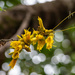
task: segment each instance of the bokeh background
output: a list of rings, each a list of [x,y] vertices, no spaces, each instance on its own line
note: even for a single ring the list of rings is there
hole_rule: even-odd
[[[10,67],[8,66],[10,62],[12,59],[10,55],[8,55],[8,53],[13,51],[14,50],[10,48],[4,52],[4,54],[6,58],[2,64],[1,67],[0,71],[0,75],[75,75],[75,29],[70,29],[72,30],[68,30],[63,32],[62,31],[60,32],[56,32],[55,34],[54,41],[54,45],[57,47],[53,47],[50,51],[48,49],[47,51],[45,47],[44,47],[41,52],[37,52],[39,51],[35,50],[35,48],[31,45],[30,44],[31,52],[27,52],[27,51],[23,49],[19,56],[19,58],[14,68],[9,71]],[[29,6],[36,4],[48,2],[52,2],[54,0],[0,0],[0,6],[1,8],[6,10],[6,11],[13,8],[14,7],[20,5],[28,5],[26,6],[31,5]],[[75,25],[75,19],[72,20],[72,17],[75,17],[75,15],[73,15],[67,19],[68,20],[72,22],[69,23],[67,22],[67,25],[66,24],[66,23],[62,23],[65,24],[66,25],[65,29],[66,28],[70,27],[74,27]],[[58,28],[54,31],[62,30],[63,28],[64,30],[64,26],[58,26],[61,28]],[[69,14],[73,11],[69,10],[68,11]],[[1,13],[3,13],[2,10]],[[2,62],[1,59],[0,62]],[[71,0],[66,0],[69,1]]]

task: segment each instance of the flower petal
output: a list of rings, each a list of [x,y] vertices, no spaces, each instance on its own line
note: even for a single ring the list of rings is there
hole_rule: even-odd
[[[38,41],[37,50],[40,50],[38,51],[42,50],[43,46],[45,45],[45,41]]]
[[[14,59],[13,58],[9,65],[11,68],[10,69],[14,68],[14,67],[16,63],[17,59],[16,60]]]

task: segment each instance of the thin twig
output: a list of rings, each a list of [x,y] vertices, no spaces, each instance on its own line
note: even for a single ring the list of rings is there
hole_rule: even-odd
[[[5,41],[5,42],[12,41],[14,40],[12,39],[0,39],[0,42]]]

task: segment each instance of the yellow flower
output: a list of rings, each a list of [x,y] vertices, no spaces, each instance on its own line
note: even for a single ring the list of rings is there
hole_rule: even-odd
[[[34,45],[39,41],[44,41],[45,40],[44,36],[39,34],[40,35],[35,35],[37,36],[31,39],[33,45]]]
[[[54,44],[49,44],[49,42],[46,46],[46,49],[51,49],[53,45]]]
[[[17,35],[17,36],[19,40],[19,41],[23,41],[23,38],[21,36]]]
[[[33,38],[40,32],[38,31],[33,30],[33,32],[31,36],[29,37]]]
[[[12,48],[16,48],[17,46],[21,44],[21,41],[12,41],[11,40],[10,45]]]
[[[17,59],[12,59],[12,60],[9,65],[11,68],[10,69],[14,68],[14,67],[16,63]]]
[[[35,45],[37,41],[37,38],[35,37],[31,39],[33,45]]]
[[[14,51],[16,51],[20,52],[22,49],[22,45],[18,45],[15,49]]]
[[[37,49],[37,50],[41,51],[39,50],[43,50],[42,49],[45,44],[45,40],[44,36],[39,34],[40,35],[36,35],[36,38],[38,42]]]
[[[19,39],[23,39],[18,35],[17,36]]]
[[[19,57],[19,52],[18,51],[14,51],[12,58],[14,59],[18,59]]]
[[[19,57],[19,53],[22,49],[22,45],[18,45],[15,49],[14,52],[9,53],[9,55],[13,54],[12,58],[14,59],[18,59]]]
[[[42,19],[38,16],[39,26],[40,24],[39,28],[41,29],[38,30],[44,31],[42,30],[46,30],[45,29],[43,25]]]
[[[44,36],[39,34],[40,35],[36,35],[36,39],[39,40],[44,40],[45,39]]]
[[[40,50],[38,51],[42,50],[43,46],[45,45],[45,41],[38,41],[37,50]]]
[[[45,39],[46,44],[46,48],[49,49],[51,49],[53,45],[54,39],[53,41],[53,36],[48,36],[46,40]]]
[[[16,46],[14,52],[9,53],[9,55],[14,54],[16,52],[20,52],[22,49],[22,45],[18,45],[17,48]]]
[[[49,36],[53,36],[51,37],[54,38],[54,33],[50,33]]]
[[[27,52],[31,52],[31,48],[30,50],[29,46],[25,45],[25,48]]]
[[[51,28],[50,30],[46,29],[45,30],[44,35],[49,36],[51,34],[55,35],[52,33],[54,32]]]
[[[40,27],[39,25],[38,28],[39,34],[43,35],[44,36],[48,36],[52,33],[53,34],[54,33],[53,29],[47,30],[49,29],[45,29],[45,26],[44,28],[42,20],[39,16],[38,18]]]
[[[13,58],[9,65],[10,66],[12,67],[10,69],[14,67],[18,58],[19,58],[19,53],[22,49],[22,45],[20,45],[18,44],[20,43],[16,44],[16,47],[13,45],[17,42],[13,42],[11,46],[15,48],[15,49],[14,52],[9,53],[9,54],[13,54],[12,57]]]
[[[31,34],[32,33],[27,30],[24,30],[25,32],[24,36],[23,34],[22,36],[25,43],[25,44],[30,45],[31,41],[30,36]]]
[[[11,55],[15,52],[11,52],[11,53],[8,54]]]
[[[37,46],[37,50],[40,50],[38,51],[42,50],[42,49],[45,44],[45,40],[44,36],[39,34],[40,35],[35,35],[37,36],[31,39],[33,45],[36,45],[34,44],[38,43]]]

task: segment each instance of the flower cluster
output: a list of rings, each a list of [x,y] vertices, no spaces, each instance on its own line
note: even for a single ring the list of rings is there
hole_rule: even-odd
[[[11,55],[12,53],[12,58],[13,58],[9,65],[9,67],[10,65],[12,69],[15,65],[16,63],[16,62],[19,57],[19,53],[20,53],[22,49],[24,49],[28,52],[30,52],[31,51],[29,45],[30,47],[30,44],[34,45],[37,44],[37,49],[38,51],[42,50],[42,49],[46,43],[46,49],[51,49],[53,45],[54,40],[53,39],[54,35],[53,31],[54,32],[52,29],[48,30],[49,29],[45,29],[45,26],[44,28],[42,20],[39,16],[38,18],[39,24],[37,31],[33,30],[33,31],[32,35],[31,32],[28,30],[24,29],[25,34],[22,34],[21,38],[19,35],[17,35],[18,39],[18,41],[11,41],[10,45],[12,49],[13,47],[14,51],[15,52],[8,53]]]

